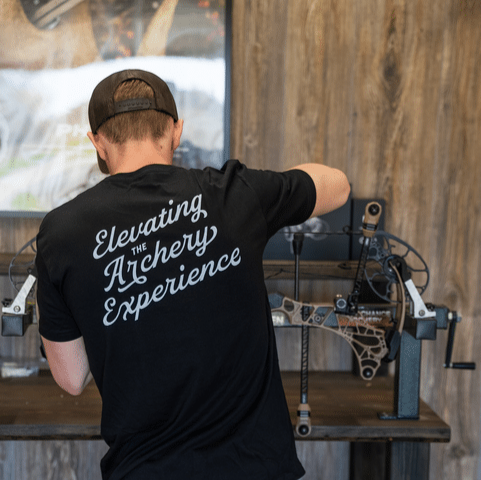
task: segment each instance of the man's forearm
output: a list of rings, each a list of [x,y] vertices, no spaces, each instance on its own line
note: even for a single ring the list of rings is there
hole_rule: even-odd
[[[51,372],[57,384],[64,390],[73,395],[79,395],[92,378],[84,344],[83,337],[67,342],[53,342],[42,337],[43,342]]]

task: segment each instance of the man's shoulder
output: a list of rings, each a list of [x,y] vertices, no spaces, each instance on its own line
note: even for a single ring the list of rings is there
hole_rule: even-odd
[[[218,184],[229,184],[234,179],[247,179],[249,174],[254,174],[259,171],[257,170],[249,168],[238,160],[236,159],[230,159],[225,162],[221,168],[207,167],[201,170],[197,170],[194,174],[199,177],[206,179],[209,183]]]
[[[81,216],[83,217],[87,215],[98,206],[102,196],[104,188],[102,182],[85,191],[68,201],[56,207],[46,214],[41,224],[40,230],[44,229],[48,227],[49,230],[65,228],[68,225],[72,225]]]

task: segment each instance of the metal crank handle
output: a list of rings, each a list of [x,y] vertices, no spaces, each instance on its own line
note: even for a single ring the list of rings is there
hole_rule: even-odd
[[[455,362],[457,363],[452,363],[449,365],[445,365],[445,368],[461,369],[474,370],[476,369],[476,364],[473,362]]]
[[[454,312],[450,312],[449,316],[451,317],[449,326],[448,337],[444,367],[446,368],[475,370],[476,366],[475,362],[451,362],[456,326],[457,323],[461,321],[461,317],[460,317]]]

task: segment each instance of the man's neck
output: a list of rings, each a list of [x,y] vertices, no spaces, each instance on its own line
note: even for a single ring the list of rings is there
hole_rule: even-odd
[[[111,175],[119,173],[129,173],[137,170],[145,166],[155,164],[172,165],[172,161],[173,153],[171,143],[163,141],[155,142],[151,140],[144,140],[140,141],[129,141],[122,145],[118,145],[114,144],[109,154],[109,167]]]

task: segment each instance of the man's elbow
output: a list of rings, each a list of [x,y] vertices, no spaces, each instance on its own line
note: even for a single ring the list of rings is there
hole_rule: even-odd
[[[342,177],[340,181],[339,192],[337,199],[339,203],[338,208],[345,204],[349,198],[349,196],[351,191],[351,187],[347,177],[343,172],[340,172],[341,176]]]
[[[53,374],[54,379],[58,386],[68,393],[73,396],[79,396],[83,391],[90,380],[91,379],[90,375],[84,379],[68,377],[62,377],[58,375]]]
[[[83,392],[84,388],[83,384],[71,382],[64,380],[60,380],[55,379],[57,384],[65,391],[68,393],[73,396],[78,396]]]
[[[84,388],[79,386],[72,386],[67,389],[64,389],[66,392],[73,396],[78,396],[83,392]]]
[[[317,189],[317,199],[316,206],[313,212],[312,216],[319,216],[336,210],[344,205],[348,201],[351,190],[350,184],[346,176],[342,171],[335,169],[331,169],[329,177],[322,183],[320,183]]]

